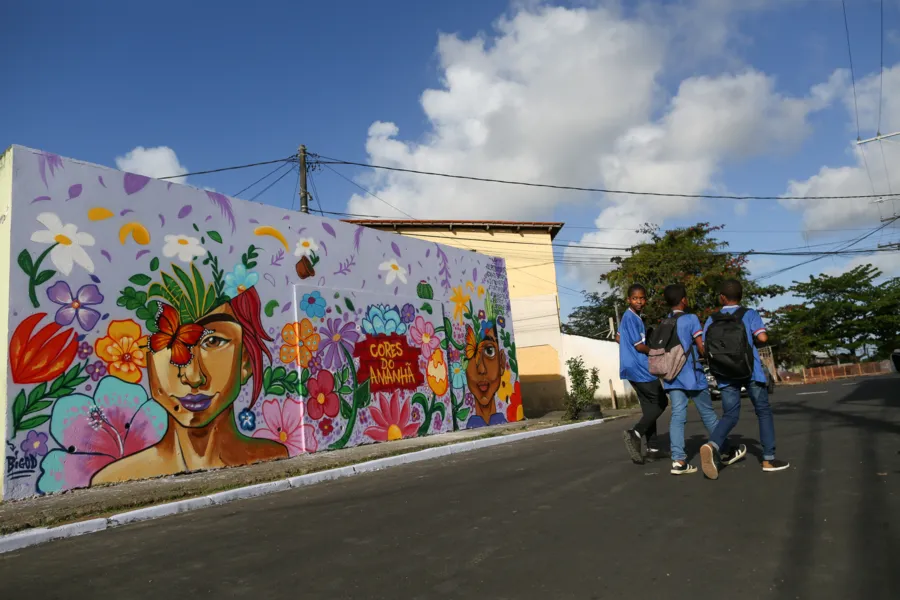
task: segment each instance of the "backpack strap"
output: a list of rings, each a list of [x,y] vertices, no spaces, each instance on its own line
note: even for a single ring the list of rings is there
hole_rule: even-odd
[[[744,316],[748,311],[749,310],[745,307],[740,307],[732,314],[734,314],[737,320],[742,321]]]

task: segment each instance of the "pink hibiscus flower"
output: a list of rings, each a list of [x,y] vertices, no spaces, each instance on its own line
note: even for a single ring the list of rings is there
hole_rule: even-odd
[[[334,378],[332,373],[323,369],[317,373],[315,377],[311,377],[307,382],[308,395],[307,408],[310,418],[316,420],[320,419],[323,415],[333,418],[337,416],[340,411],[340,401],[337,395],[334,391]]]
[[[377,425],[367,428],[363,433],[375,441],[391,441],[415,435],[419,427],[418,423],[410,422],[410,406],[408,402],[400,399],[400,390],[395,390],[388,401],[388,393],[380,394],[379,407],[370,407],[370,415]]]
[[[435,333],[435,329],[432,323],[426,320],[421,316],[417,316],[414,323],[409,328],[409,332],[414,344],[422,348],[422,354],[427,357],[431,356],[435,349],[439,348],[440,342]]]
[[[290,457],[296,456],[305,452],[315,452],[317,448],[317,443],[312,425],[303,424],[304,416],[303,402],[292,398],[287,398],[282,405],[275,399],[266,400],[263,404],[262,412],[266,427],[259,429],[253,433],[253,437],[272,440],[282,444],[288,449]]]

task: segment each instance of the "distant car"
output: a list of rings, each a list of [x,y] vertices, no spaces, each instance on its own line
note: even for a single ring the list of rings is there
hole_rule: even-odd
[[[895,349],[892,353],[891,358],[895,371],[900,372],[900,349]]]
[[[714,376],[709,370],[708,364],[704,361],[702,361],[704,372],[706,376],[710,392],[714,400],[719,400],[721,396],[721,392],[718,388],[717,382]],[[767,381],[767,390],[770,396],[775,393],[775,380],[768,368],[764,364],[763,367]],[[741,396],[747,396],[748,394],[746,388],[742,386],[741,389]]]

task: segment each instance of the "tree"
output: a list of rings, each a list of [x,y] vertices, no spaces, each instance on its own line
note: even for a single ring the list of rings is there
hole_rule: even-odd
[[[570,313],[567,323],[563,324],[561,328],[563,333],[597,339],[609,339],[609,319],[615,317],[617,302],[621,313],[624,302],[614,294],[608,293],[601,294],[594,292],[584,292],[585,304],[577,307]]]
[[[592,331],[614,314],[613,303],[618,302],[624,309],[626,289],[633,283],[641,283],[647,289],[648,301],[645,312],[648,322],[655,323],[664,317],[668,311],[662,296],[665,286],[674,283],[682,283],[686,287],[690,306],[703,320],[718,308],[719,286],[723,280],[731,278],[740,280],[744,286],[744,303],[753,304],[763,298],[777,295],[785,291],[781,286],[760,286],[749,279],[746,256],[727,252],[727,243],[715,239],[711,234],[723,228],[703,222],[693,226],[661,232],[658,227],[648,224],[639,229],[637,233],[650,236],[648,240],[633,247],[631,256],[614,258],[617,267],[601,277],[612,288],[608,294],[588,294],[586,304],[575,308],[568,324],[571,331]]]
[[[837,276],[822,274],[810,277],[807,281],[797,282],[789,289],[804,303],[785,306],[776,311],[770,324],[770,330],[780,361],[805,365],[812,361],[814,352],[824,353],[833,359],[846,354],[853,358],[886,358],[894,348],[900,347],[900,278],[889,279],[879,284],[875,283],[883,274],[868,263]]]

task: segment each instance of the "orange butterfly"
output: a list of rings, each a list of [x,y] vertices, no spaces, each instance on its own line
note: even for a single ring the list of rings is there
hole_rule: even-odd
[[[150,336],[150,350],[155,353],[167,349],[171,350],[170,362],[174,365],[180,367],[188,365],[192,359],[192,347],[198,343],[205,330],[201,325],[193,324],[181,324],[179,313],[172,307],[166,304],[160,303],[160,309],[157,315],[156,321],[158,332]]]
[[[466,326],[466,336],[465,357],[470,360],[474,358],[476,354],[478,345],[475,334],[474,329],[470,326]]]

